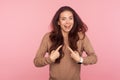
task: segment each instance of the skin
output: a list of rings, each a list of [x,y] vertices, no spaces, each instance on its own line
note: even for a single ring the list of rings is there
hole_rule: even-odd
[[[59,50],[62,46],[61,44],[57,49],[52,51],[50,57],[51,61],[55,62],[55,61],[60,55]]]
[[[67,37],[68,39],[68,34],[72,28],[74,24],[74,18],[72,12],[68,11],[63,11],[60,15],[58,23],[59,26],[60,24],[62,35],[63,33],[63,37]],[[59,51],[59,50],[62,46],[61,44],[57,49],[52,51],[50,57],[50,58],[54,63],[56,59],[60,56]],[[67,46],[68,50],[72,53],[70,53],[71,57],[72,58],[77,62],[81,61],[80,60],[80,57],[78,52],[77,51],[73,51],[69,46]]]
[[[74,23],[74,21],[73,14],[69,11],[65,11],[61,13],[59,18],[58,25],[60,25],[62,34],[64,35],[62,36],[68,36],[68,34],[72,28]]]

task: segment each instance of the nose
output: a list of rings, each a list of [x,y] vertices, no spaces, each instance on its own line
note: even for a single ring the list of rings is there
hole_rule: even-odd
[[[69,24],[70,22],[70,20],[66,20],[66,24]]]

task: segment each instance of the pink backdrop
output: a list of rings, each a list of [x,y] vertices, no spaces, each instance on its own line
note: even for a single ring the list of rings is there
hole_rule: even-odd
[[[120,35],[119,37],[120,31],[119,32],[120,26],[120,1],[118,0],[42,0],[44,1],[36,0],[0,0],[0,80],[47,80],[49,76],[48,71],[49,71],[48,66],[47,66],[40,68],[36,68],[33,64],[33,59],[39,46],[42,37],[45,33],[49,31],[50,27],[49,26],[51,20],[54,14],[59,7],[63,5],[68,5],[75,9],[82,19],[88,26],[89,29],[87,33],[91,41],[98,56],[98,63],[94,65],[88,66],[82,66],[82,70],[81,75],[82,80],[120,80],[120,76],[118,72],[120,71],[120,65],[119,61],[120,51]]]

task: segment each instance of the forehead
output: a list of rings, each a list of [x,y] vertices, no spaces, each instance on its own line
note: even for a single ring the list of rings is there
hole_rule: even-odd
[[[67,10],[62,12],[61,11],[60,17],[62,17],[73,16],[72,12]]]

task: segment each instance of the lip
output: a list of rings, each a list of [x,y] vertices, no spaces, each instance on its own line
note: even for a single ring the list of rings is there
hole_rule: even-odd
[[[64,26],[64,27],[67,31],[71,30],[71,25],[69,26]]]
[[[67,26],[63,26],[68,29],[72,26],[71,25]]]

